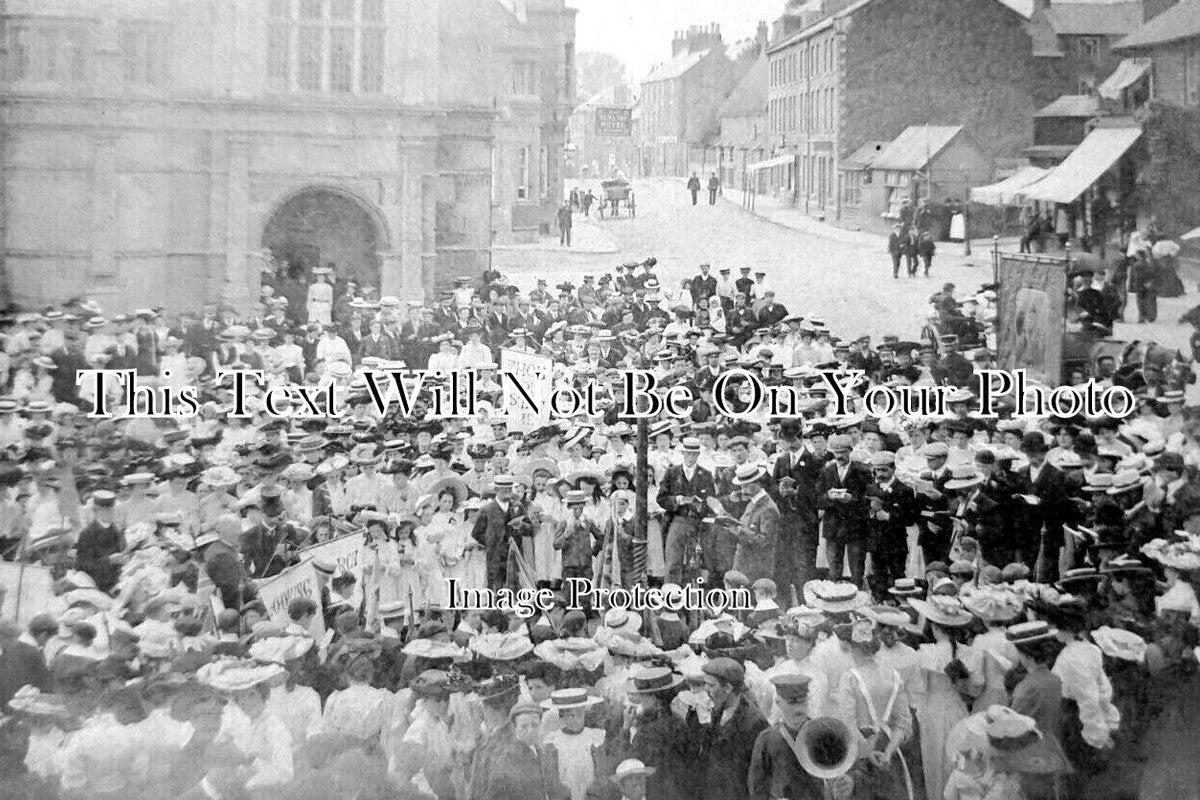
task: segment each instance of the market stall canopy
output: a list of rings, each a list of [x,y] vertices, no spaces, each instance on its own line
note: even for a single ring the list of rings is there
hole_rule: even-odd
[[[762,161],[747,165],[746,172],[753,172],[778,166],[788,165],[793,163],[795,158],[794,154],[786,154]]]
[[[1142,134],[1140,128],[1134,127],[1117,128],[1097,128],[1090,133],[1063,162],[1052,169],[1040,180],[1027,187],[1022,193],[1026,199],[1063,203],[1071,203],[1093,184],[1129,150]]]
[[[1050,170],[1032,166],[1025,166],[1012,175],[998,182],[986,186],[971,188],[970,193],[970,200],[976,203],[993,206],[1004,206],[1018,204],[1022,195],[1022,190],[1043,178]]]
[[[1128,58],[1122,60],[1115,71],[1098,87],[1098,94],[1102,97],[1112,100],[1120,100],[1121,92],[1145,76],[1152,66],[1152,61],[1147,58]]]

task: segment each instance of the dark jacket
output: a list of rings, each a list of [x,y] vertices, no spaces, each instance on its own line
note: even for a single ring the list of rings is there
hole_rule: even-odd
[[[510,733],[497,743],[497,751],[487,775],[482,775],[478,785],[479,794],[472,800],[566,800],[570,795],[559,779],[557,751],[551,746],[539,746],[535,749],[519,741]]]
[[[748,778],[750,795],[755,800],[771,800],[777,798],[786,798],[790,800],[824,800],[822,782],[805,771],[780,727],[771,727],[762,731],[758,736],[754,746]]]
[[[868,491],[868,501],[871,505],[870,524],[869,550],[873,552],[889,551],[894,552],[905,552],[907,548],[907,527],[915,523],[919,517],[919,510],[913,489],[893,478],[889,486],[884,488],[877,484],[872,484]],[[880,511],[886,512],[889,517],[885,520],[876,519],[876,513]]]
[[[697,504],[678,506],[676,502],[677,496],[698,497],[703,501],[716,495],[714,478],[709,471],[697,465],[690,481],[686,476],[682,465],[672,465],[667,470],[659,487],[657,502],[668,514],[700,518],[708,515],[707,506],[702,502]]]
[[[43,654],[38,648],[16,639],[0,642],[0,709],[6,709],[8,703],[19,689],[27,685],[32,685],[44,692],[50,691],[51,685],[50,674]]]
[[[494,499],[483,505],[475,520],[471,535],[485,550],[489,587],[498,588],[506,582],[508,558],[508,544],[511,539],[517,539],[533,534],[533,525],[528,522],[523,505],[514,499],[509,501],[507,511]],[[509,524],[519,518],[525,519],[515,525]]]
[[[704,781],[700,795],[703,800],[748,800],[749,794],[747,778],[757,737],[768,726],[763,716],[745,692],[735,696],[737,705],[728,723],[722,724],[723,710],[713,709],[713,721],[703,728],[698,764],[703,765]]]
[[[868,532],[868,517],[869,503],[867,499],[868,488],[873,484],[873,478],[868,468],[860,463],[851,461],[847,469],[845,480],[839,480],[837,461],[831,461],[822,468],[817,497],[818,506],[825,511],[823,537],[830,541],[863,542]],[[829,499],[828,491],[835,488],[843,488],[849,493],[850,499],[846,501]]]
[[[692,800],[699,793],[701,784],[696,766],[695,744],[687,725],[670,711],[662,710],[649,712],[640,718],[637,729],[622,758],[636,758],[656,768],[656,773],[647,778],[647,800]]]
[[[294,527],[287,523],[279,523],[272,529],[263,524],[256,525],[245,532],[241,544],[241,551],[246,572],[250,577],[258,579],[276,576],[286,568],[298,562],[295,552],[289,549],[282,554],[276,553],[280,545],[293,546],[300,540]]]
[[[92,577],[100,591],[107,592],[114,586],[119,576],[120,566],[109,560],[109,556],[122,552],[126,548],[123,532],[115,525],[105,527],[94,520],[80,531],[76,546],[76,567]]]

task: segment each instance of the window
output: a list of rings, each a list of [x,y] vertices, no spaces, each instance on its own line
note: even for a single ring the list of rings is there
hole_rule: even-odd
[[[549,148],[544,145],[540,147],[539,164],[539,198],[543,200],[547,199],[549,192],[549,181],[550,165]]]
[[[124,80],[127,86],[155,87],[166,85],[169,81],[170,28],[165,25],[152,23],[124,22],[120,31],[120,46],[122,51]]]
[[[518,153],[516,175],[516,195],[517,199],[522,200],[528,199],[529,185],[529,147],[522,146],[518,149]]]
[[[514,61],[512,67],[512,92],[516,95],[537,95],[537,62],[525,61]]]
[[[5,32],[4,74],[7,80],[62,84],[85,84],[89,77],[91,42],[91,31],[87,25],[67,20],[38,19],[34,20],[10,22]]]
[[[855,170],[843,172],[843,204],[847,206],[861,206],[862,196],[863,172]]]
[[[1080,57],[1094,60],[1099,57],[1101,48],[1100,39],[1097,37],[1084,36],[1086,37],[1079,37],[1076,41],[1076,52]]]
[[[1200,48],[1184,55],[1184,86],[1183,99],[1186,104],[1193,105],[1200,104]]]
[[[386,34],[383,0],[269,0],[266,49],[268,86],[277,91],[293,91],[372,94],[383,91]]]

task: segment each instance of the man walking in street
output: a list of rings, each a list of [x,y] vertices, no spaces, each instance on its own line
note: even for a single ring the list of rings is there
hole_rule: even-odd
[[[892,226],[892,230],[889,236],[887,248],[892,262],[893,278],[898,280],[900,269],[901,261],[904,251],[904,236],[900,225],[898,224]]]
[[[557,220],[560,230],[560,245],[571,246],[572,212],[571,206],[569,201],[564,201],[563,205],[557,210]]]
[[[719,189],[720,189],[720,181],[715,171],[713,171],[708,181],[709,203],[711,205],[715,205]]]
[[[700,182],[696,173],[693,172],[687,183],[687,189],[690,193],[693,207],[698,204],[698,194],[701,188]]]

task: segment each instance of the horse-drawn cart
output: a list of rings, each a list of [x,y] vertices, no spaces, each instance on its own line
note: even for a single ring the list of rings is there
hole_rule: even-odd
[[[607,215],[613,217],[619,216],[622,205],[627,209],[631,218],[636,216],[636,208],[634,191],[629,181],[623,178],[605,180],[601,182],[603,193],[599,207],[600,218],[604,219]]]

